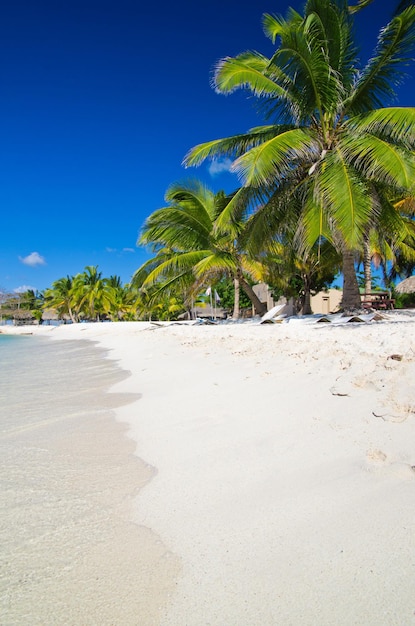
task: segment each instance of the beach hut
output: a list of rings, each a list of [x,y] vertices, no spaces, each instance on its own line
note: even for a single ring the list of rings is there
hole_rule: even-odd
[[[24,325],[29,325],[37,322],[34,316],[30,310],[19,309],[14,311],[13,312],[13,324],[17,326]]]
[[[415,276],[408,277],[410,278],[405,279],[398,284],[395,289],[396,292],[402,294],[408,294],[415,293]]]
[[[44,309],[42,316],[42,322],[46,324],[46,325],[63,323],[64,324],[71,322],[70,316],[66,314],[60,316],[55,309]]]

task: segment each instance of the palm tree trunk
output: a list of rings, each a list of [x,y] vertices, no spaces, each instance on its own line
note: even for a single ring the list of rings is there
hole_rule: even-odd
[[[370,295],[372,288],[371,262],[371,253],[370,248],[369,237],[365,235],[363,244],[364,248],[364,259],[363,257],[364,273],[365,295],[366,296]]]
[[[353,309],[361,309],[361,299],[356,275],[354,261],[354,252],[346,249],[342,252],[343,265],[342,269],[343,273],[343,289],[342,308],[346,310]]]
[[[241,276],[239,279],[242,288],[250,300],[254,308],[255,313],[262,316],[266,313],[267,309],[266,304],[261,302],[250,285]]]
[[[240,282],[238,278],[239,277],[234,277],[234,305],[232,317],[234,319],[239,319],[240,313]]]
[[[78,320],[75,316],[70,306],[68,306],[68,313],[72,323],[77,323],[78,321]]]
[[[301,313],[303,314],[301,315],[311,315],[312,313],[311,302],[311,295],[310,280],[308,275],[303,275],[304,295],[304,300]]]

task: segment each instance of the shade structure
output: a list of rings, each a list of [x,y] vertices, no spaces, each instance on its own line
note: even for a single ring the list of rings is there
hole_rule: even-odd
[[[415,276],[412,276],[402,281],[396,286],[395,290],[396,292],[401,294],[408,293],[414,293],[415,291]]]

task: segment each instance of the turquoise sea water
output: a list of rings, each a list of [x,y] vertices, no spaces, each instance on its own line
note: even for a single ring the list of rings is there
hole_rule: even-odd
[[[140,601],[150,595],[137,565],[149,539],[131,520],[131,501],[153,472],[134,455],[135,445],[125,434],[126,426],[116,422],[112,408],[137,400],[139,395],[108,393],[108,388],[128,375],[106,357],[105,351],[86,341],[56,341],[34,336],[8,336],[0,334],[0,625],[7,626],[89,625],[136,624]],[[153,557],[157,560],[161,547],[157,545]],[[120,586],[131,600],[127,602]]]
[[[22,430],[33,429],[54,421],[63,421],[78,414],[87,413],[97,407],[101,408],[98,394],[103,394],[104,389],[124,378],[126,374],[116,367],[113,362],[105,358],[105,351],[96,348],[92,351],[90,342],[76,341],[51,341],[43,337],[0,335],[0,433],[16,433]]]

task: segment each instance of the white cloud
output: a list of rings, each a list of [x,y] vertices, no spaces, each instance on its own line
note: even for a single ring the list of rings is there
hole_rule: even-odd
[[[219,160],[213,160],[208,168],[209,174],[213,177],[225,172],[231,172],[232,160],[227,157]]]
[[[17,293],[23,293],[29,290],[33,290],[35,292],[37,291],[36,287],[35,287],[28,285],[23,285],[14,289],[14,292]]]
[[[38,252],[33,252],[31,253],[25,257],[18,257],[20,261],[24,264],[29,266],[34,267],[38,265],[46,265],[46,263],[45,258],[41,256]]]
[[[132,248],[129,247],[125,247],[120,250],[120,253],[133,253],[136,251]],[[118,249],[109,247],[106,247],[105,250],[109,253],[114,253],[118,252]]]

